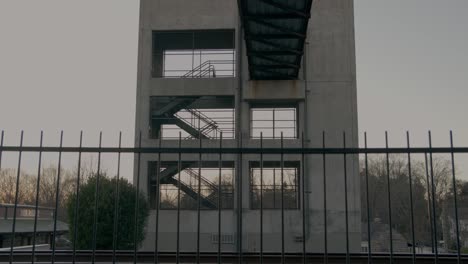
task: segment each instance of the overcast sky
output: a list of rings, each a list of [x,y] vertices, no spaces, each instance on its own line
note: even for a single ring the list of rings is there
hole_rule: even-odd
[[[116,145],[118,130],[124,133],[124,143],[133,144],[135,100],[139,0],[0,0],[0,129],[5,129],[7,134],[6,141],[13,144],[18,141],[19,130],[26,130],[26,144],[37,144],[40,129],[46,132],[46,144],[58,144],[58,130],[65,129],[65,144],[76,145],[80,129],[86,130],[85,141],[88,145],[96,144],[99,130],[104,132],[104,145]],[[372,145],[383,146],[383,132],[388,129],[392,145],[402,145],[405,130],[411,130],[416,145],[427,145],[427,130],[432,128],[436,145],[448,145],[448,130],[455,130],[456,145],[468,145],[468,81],[468,0],[355,0],[359,126],[360,132],[369,131]]]

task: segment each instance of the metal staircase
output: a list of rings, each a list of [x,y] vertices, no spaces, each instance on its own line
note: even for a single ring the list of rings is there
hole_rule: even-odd
[[[221,132],[217,123],[206,115],[199,111],[189,107],[201,97],[178,97],[152,113],[152,119],[157,121],[152,124],[157,126],[158,135],[162,125],[167,124],[172,124],[177,126],[189,134],[185,139],[216,139]],[[169,166],[161,172],[158,180],[164,184],[172,184],[180,189],[189,196],[196,200],[198,199],[198,190],[194,190],[191,186],[177,180],[174,176],[183,171],[198,182],[199,176],[202,185],[210,190],[210,194],[206,196],[200,195],[202,206],[212,209],[217,208],[217,202],[216,198],[220,193],[216,185],[200,175],[190,167],[196,167],[199,164],[195,163],[187,163],[177,164]]]
[[[221,132],[217,123],[209,117],[198,110],[188,107],[201,97],[181,97],[175,99],[166,105],[152,113],[153,135],[158,135],[162,125],[167,124],[171,124],[177,126],[189,134],[190,136],[183,138],[186,139],[216,139]]]
[[[159,109],[152,113],[153,116],[162,116],[169,117],[175,114],[181,110],[187,107],[193,103],[201,97],[176,97],[170,102]]]
[[[200,189],[204,190],[208,189],[210,193],[209,195],[200,195],[201,205],[211,209],[217,208],[217,202],[216,197],[220,194],[219,190],[216,185],[207,179],[200,175],[194,170],[189,167],[197,166],[197,162],[196,162],[189,164],[190,163],[180,164],[180,172],[184,171],[184,172],[198,183],[199,179],[201,184]],[[177,187],[181,186],[180,187],[181,190],[195,200],[199,199],[198,198],[198,185],[195,190],[189,185],[173,177],[179,173],[179,165],[174,165],[168,167],[160,173],[160,177],[159,179],[162,184],[171,184]]]
[[[184,129],[191,135],[185,138],[186,139],[197,138],[202,137],[202,139],[216,139],[220,133],[219,127],[217,123],[213,120],[198,110],[194,109],[186,108],[185,112],[190,114],[190,118],[184,118],[177,114],[173,116],[181,120],[192,127]],[[196,131],[197,130],[195,135],[194,127]],[[193,130],[190,132],[187,130]]]
[[[206,200],[215,205],[217,204],[217,196],[222,195],[217,185],[202,176],[196,171],[190,168],[189,168],[184,171],[188,174],[188,175],[198,182],[199,179],[200,181],[201,189],[204,189],[209,191],[209,195],[203,196]]]
[[[188,195],[195,200],[199,199],[198,198],[198,194],[197,190],[195,190],[190,186],[174,178],[168,178],[170,179],[166,179],[167,183],[173,184],[174,186],[179,187],[180,185],[180,190],[187,194]],[[201,195],[200,196],[200,201],[201,205],[210,209],[216,209],[217,205],[212,201]]]
[[[177,97],[166,104],[160,108],[154,110],[151,114],[151,128],[152,126],[151,133],[154,139],[160,136],[161,132],[162,125],[167,124],[174,124],[180,127],[185,130],[182,126],[184,124],[176,123],[178,119],[174,115],[181,110],[187,107],[200,98],[198,97]],[[186,127],[187,130],[191,128]]]

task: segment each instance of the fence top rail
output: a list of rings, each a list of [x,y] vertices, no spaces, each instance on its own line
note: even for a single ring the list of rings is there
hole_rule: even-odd
[[[144,147],[124,147],[120,148],[116,147],[49,147],[27,146],[0,146],[0,152],[56,152],[70,152],[74,153],[78,152],[85,153],[131,153],[154,154],[162,153],[171,154],[178,153],[227,154],[316,154],[402,154],[411,153],[415,154],[434,153],[438,153],[442,154],[447,153],[468,153],[468,147],[422,147],[406,148],[402,147],[394,148],[289,148],[291,147],[283,148],[236,148],[228,147],[224,148],[214,147],[206,147],[201,148],[197,147]]]

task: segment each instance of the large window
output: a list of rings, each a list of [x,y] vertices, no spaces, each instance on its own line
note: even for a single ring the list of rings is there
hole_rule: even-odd
[[[299,178],[300,162],[285,161],[282,165],[280,161],[264,161],[262,167],[260,162],[250,162],[250,205],[251,209],[260,209],[262,203],[264,209],[281,209],[283,205],[284,209],[299,209]]]
[[[194,31],[155,31],[153,34],[153,77],[164,78],[208,78],[231,77],[235,77],[235,61],[236,57],[235,50],[235,30],[196,30]]]
[[[196,139],[219,139],[222,134],[223,139],[233,139],[235,136],[235,119],[234,98],[223,96],[206,96],[202,97],[151,97],[150,101],[151,123],[151,138],[157,138],[161,135],[163,139],[179,139],[180,136],[182,140]]]
[[[297,125],[297,107],[293,106],[279,107],[259,107],[255,106],[251,108],[251,138],[259,138],[262,136],[267,139],[280,139],[282,135],[284,139],[298,138]]]
[[[233,77],[235,76],[235,70],[234,66],[235,56],[235,51],[231,49],[215,49],[211,50],[164,50],[162,78],[210,78]]]
[[[203,167],[199,168],[197,162],[190,161],[183,161],[180,165],[181,170],[178,174],[179,168],[178,162],[162,162],[159,175],[160,179],[159,190],[159,208],[163,210],[177,209],[180,202],[180,209],[187,210],[198,210],[199,188],[200,190],[200,208],[206,210],[214,210],[219,208],[219,198],[221,199],[221,209],[232,209],[234,206],[234,173],[235,171],[233,162],[223,162],[220,170],[218,162],[212,161],[202,162]],[[151,209],[156,209],[157,179],[156,181],[157,162],[149,162],[149,188]]]

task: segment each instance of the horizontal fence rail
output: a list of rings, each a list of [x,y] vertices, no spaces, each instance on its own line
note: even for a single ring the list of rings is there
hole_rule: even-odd
[[[412,147],[409,132],[406,136],[406,147],[391,148],[385,132],[385,147],[375,148],[368,147],[367,134],[364,135],[364,147],[358,147],[357,139],[345,134],[327,138],[325,131],[321,136],[321,147],[310,147],[303,134],[297,138],[266,139],[261,133],[259,138],[243,138],[241,134],[224,140],[222,131],[217,139],[188,138],[169,139],[145,140],[140,132],[135,147],[122,147],[122,133],[115,147],[102,147],[102,132],[97,147],[84,147],[82,132],[78,147],[63,147],[63,131],[58,146],[44,146],[42,131],[38,146],[25,146],[23,131],[18,145],[5,145],[5,132],[0,133],[0,262],[47,262],[74,263],[78,262],[191,263],[468,263],[468,177],[463,176],[465,164],[457,160],[468,157],[468,147],[455,147],[450,133],[450,146],[433,148],[432,135],[428,134],[428,147]],[[132,175],[124,175],[122,159],[130,156]],[[86,167],[85,154],[94,157],[91,167]],[[53,156],[53,164],[47,167],[46,156]],[[104,162],[106,155],[114,157],[114,162]],[[35,161],[36,165],[28,165],[26,156]],[[33,173],[26,172],[32,167]]]
[[[188,154],[192,153],[213,154],[219,153],[224,154],[282,154],[367,154],[404,154],[408,153],[417,154],[431,153],[448,154],[452,153],[459,154],[468,153],[468,147],[441,147],[425,148],[421,147],[407,148],[263,148],[265,149],[242,147],[244,148],[219,148],[175,147],[163,147],[159,148],[151,147],[141,147],[143,148],[127,147],[120,148],[112,147],[81,147],[47,147],[25,146],[21,147],[15,146],[2,146],[0,151],[9,152],[51,152],[55,153],[62,152],[68,152],[75,153],[79,152],[84,153],[131,153],[154,154],[160,153],[173,154],[181,153]]]
[[[132,263],[134,260],[134,253],[130,251],[119,251],[114,255],[109,251],[96,251],[95,262],[106,263],[111,263],[113,259],[120,263]],[[370,259],[366,254],[350,254],[348,263],[357,264],[373,263],[378,264],[389,264],[389,254],[373,254]],[[70,256],[74,253],[70,251],[58,251],[53,257],[51,252],[41,251],[36,254],[35,261],[41,263],[50,263],[54,257],[56,262],[63,263],[70,263]],[[281,262],[281,255],[273,253],[264,253],[262,257],[264,263],[302,263],[303,254],[286,254],[287,259],[283,262]],[[155,254],[151,252],[137,252],[137,263],[155,263]],[[345,263],[346,254],[332,253],[327,254],[328,263],[335,264],[340,264]],[[173,263],[176,256],[174,253],[162,252],[158,252],[157,263]],[[200,253],[199,259],[201,263],[217,263],[219,256],[215,253]],[[76,253],[76,263],[88,263],[92,262],[92,252],[81,251]],[[239,254],[222,252],[223,263],[239,263],[241,257]],[[197,252],[185,252],[180,254],[179,259],[180,263],[193,263],[197,256]],[[422,264],[431,264],[435,263],[433,254],[418,254],[415,263]],[[319,253],[306,253],[307,263],[324,263],[324,255]],[[406,254],[395,254],[393,263],[399,264],[414,263],[412,257]],[[242,257],[243,263],[260,263],[260,257],[258,253],[244,253]],[[31,252],[16,252],[15,259],[19,262],[32,262]],[[440,254],[438,263],[443,264],[457,263],[456,256]],[[462,263],[468,262],[468,257],[462,256]],[[0,254],[0,260],[9,261]]]

